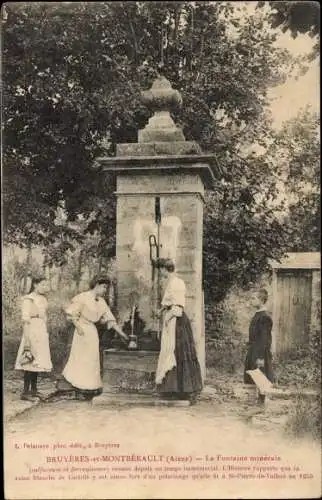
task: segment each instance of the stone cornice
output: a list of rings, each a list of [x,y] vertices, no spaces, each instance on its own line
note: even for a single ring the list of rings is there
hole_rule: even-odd
[[[178,195],[181,196],[192,195],[197,197],[200,198],[203,203],[205,203],[205,199],[204,195],[200,192],[194,191],[161,191],[163,192],[158,191],[152,192],[153,191],[145,192],[137,192],[139,193],[132,192],[114,191],[114,195],[118,197],[124,196],[131,197],[142,197],[149,196],[153,197],[160,196],[174,196]]]
[[[223,175],[214,155],[208,154],[200,155],[175,155],[171,156],[167,155],[154,156],[108,157],[98,157],[92,168],[105,172],[113,172],[119,174],[144,174],[162,173],[166,174],[171,173],[181,173],[179,174],[190,173],[199,174],[207,188],[212,189],[214,185]]]

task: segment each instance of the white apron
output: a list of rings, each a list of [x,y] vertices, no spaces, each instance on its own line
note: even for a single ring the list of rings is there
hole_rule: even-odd
[[[24,297],[22,303],[22,318],[23,322],[28,321],[28,324],[24,323],[24,330],[18,351],[15,365],[15,369],[36,372],[47,372],[52,370],[52,364],[49,343],[49,337],[47,329],[47,311],[48,303],[45,297],[32,292]],[[34,358],[32,362],[21,365],[20,360],[26,346],[30,347],[31,352]],[[29,342],[26,341],[28,337]]]
[[[91,291],[78,294],[66,309],[67,315],[72,319],[77,319],[84,335],[80,335],[75,328],[69,359],[62,373],[65,379],[76,388],[86,390],[95,390],[102,387],[102,382],[100,372],[99,339],[98,333],[95,324],[100,321],[103,322],[115,323],[116,321],[105,301],[101,297],[96,300],[93,293]]]
[[[155,381],[157,385],[161,383],[167,373],[173,369],[176,365],[175,349],[176,337],[176,318],[182,316],[182,312],[185,305],[185,285],[183,281],[175,275],[173,273],[169,278],[164,294],[161,305],[165,308],[167,308],[163,316],[163,321],[161,341],[160,351],[156,373]]]

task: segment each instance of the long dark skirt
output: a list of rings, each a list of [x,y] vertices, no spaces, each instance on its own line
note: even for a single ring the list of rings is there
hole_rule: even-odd
[[[250,345],[248,349],[245,361],[244,374],[244,384],[254,384],[254,382],[250,376],[245,372],[248,370],[255,370],[257,367],[256,363],[257,355],[254,346]],[[274,382],[274,377],[272,363],[272,355],[269,349],[266,349],[264,355],[264,367],[259,368],[272,383]]]
[[[158,392],[163,395],[173,395],[184,399],[191,395],[195,395],[201,392],[202,388],[202,380],[200,367],[196,351],[191,325],[187,316],[184,312],[182,316],[176,319],[176,339],[175,348],[176,366],[166,374],[161,384],[157,386]]]

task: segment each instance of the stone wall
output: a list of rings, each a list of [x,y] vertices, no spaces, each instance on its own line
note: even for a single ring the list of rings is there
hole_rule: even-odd
[[[186,299],[186,311],[191,321],[198,353],[202,362],[204,355],[204,338],[202,324],[202,245],[203,199],[204,188],[200,176],[191,174],[162,174],[148,175],[140,174],[124,175],[120,174],[117,181],[117,237],[116,242],[118,291],[117,308],[120,322],[127,320],[134,304],[138,305],[142,317],[146,323],[146,329],[155,329],[157,324],[151,313],[156,306],[156,291],[152,281],[152,269],[150,258],[149,235],[154,234],[157,238],[157,225],[155,221],[155,198],[160,197],[161,216],[160,235],[160,257],[170,257],[175,261],[177,274],[184,280],[187,288]]]

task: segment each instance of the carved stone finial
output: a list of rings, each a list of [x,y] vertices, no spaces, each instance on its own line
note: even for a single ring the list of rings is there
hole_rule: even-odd
[[[147,106],[154,111],[170,111],[176,107],[181,106],[182,102],[182,98],[179,91],[173,89],[169,81],[163,76],[159,76],[154,82],[150,90],[144,91],[142,93],[142,102]]]
[[[138,142],[162,142],[185,141],[185,140],[182,130],[177,128],[170,115],[170,111],[182,104],[182,98],[180,92],[172,88],[170,82],[163,76],[159,76],[154,82],[151,89],[142,92],[142,102],[154,112],[154,114],[150,119],[148,124],[144,129],[139,131],[138,138]]]

